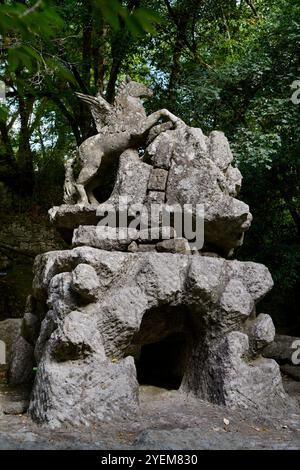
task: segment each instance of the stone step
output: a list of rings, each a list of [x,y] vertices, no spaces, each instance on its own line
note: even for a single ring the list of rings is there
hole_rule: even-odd
[[[12,415],[20,415],[26,412],[28,408],[29,404],[29,395],[30,391],[28,387],[23,386],[13,387],[6,384],[0,383],[0,407],[1,411],[5,414]]]

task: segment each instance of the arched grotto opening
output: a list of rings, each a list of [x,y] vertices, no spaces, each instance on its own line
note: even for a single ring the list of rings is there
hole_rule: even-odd
[[[168,389],[179,389],[181,384],[185,369],[187,341],[185,335],[182,333],[176,333],[159,341],[141,346],[140,356],[136,362],[137,372],[137,378],[140,385],[151,385]]]
[[[176,390],[180,388],[191,353],[196,343],[197,333],[200,329],[196,327],[192,314],[187,307],[180,306],[172,307],[164,305],[163,306],[151,309],[145,314],[141,323],[140,330],[134,335],[131,346],[127,352],[134,356],[135,360],[138,381],[140,385],[150,385],[162,388]]]

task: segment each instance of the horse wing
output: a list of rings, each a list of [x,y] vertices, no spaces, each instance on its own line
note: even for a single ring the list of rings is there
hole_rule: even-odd
[[[109,119],[113,112],[112,106],[99,94],[96,97],[76,92],[75,94],[85,103],[89,105],[96,127],[99,133],[103,127],[108,123]]]

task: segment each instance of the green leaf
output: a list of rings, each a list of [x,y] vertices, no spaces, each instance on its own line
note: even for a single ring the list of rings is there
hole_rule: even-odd
[[[48,68],[54,72],[57,76],[65,80],[75,84],[77,82],[76,81],[71,71],[63,64],[58,60],[54,58],[48,58],[44,60]]]
[[[39,62],[41,60],[41,56],[40,55],[36,50],[29,46],[23,45],[25,46],[21,46],[23,52],[33,59]]]
[[[126,25],[128,29],[134,37],[139,37],[144,35],[145,33],[145,31],[137,17],[133,15],[129,15],[126,21]]]
[[[8,117],[8,108],[4,105],[0,103],[0,121],[5,122],[6,122],[6,121]]]
[[[14,72],[18,67],[20,63],[21,59],[18,48],[12,48],[8,50],[8,54],[7,58],[8,64],[8,69],[10,72]]]
[[[148,28],[149,28],[154,31],[153,24],[158,24],[162,22],[162,19],[158,13],[157,13],[153,10],[149,8],[140,7],[135,10],[134,10],[133,14],[140,22],[143,28],[148,32]]]

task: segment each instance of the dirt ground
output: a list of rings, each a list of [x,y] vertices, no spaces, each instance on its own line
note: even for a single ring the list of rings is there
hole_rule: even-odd
[[[22,413],[25,404],[23,390],[12,391],[2,384],[0,391],[0,404],[6,412],[20,414],[0,414],[0,449],[55,449],[136,450],[140,449],[167,450],[230,449],[300,449],[300,411],[296,408],[283,416],[275,410],[264,414],[259,410],[232,410],[205,402],[185,397],[175,392],[148,386],[141,387],[139,416],[131,421],[102,422],[90,427],[52,429],[33,423],[27,415]],[[285,380],[286,389],[294,396],[300,397],[300,382]]]

